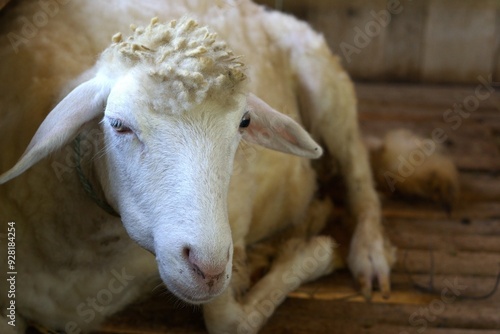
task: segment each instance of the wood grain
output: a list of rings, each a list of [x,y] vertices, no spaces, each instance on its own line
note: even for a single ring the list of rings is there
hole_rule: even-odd
[[[498,2],[493,0],[471,1],[435,0],[429,8],[426,26],[423,36],[422,75],[422,80],[428,82],[455,82],[459,83],[474,82],[477,76],[491,74],[494,66],[496,18]]]
[[[282,10],[307,20],[315,29],[324,34],[332,50],[343,58],[345,67],[355,79],[434,83],[475,83],[480,75],[493,75],[495,81],[500,81],[500,2],[496,0],[421,0],[417,1],[405,0],[358,0],[354,1],[338,0],[305,1],[301,0],[257,0],[272,8],[278,6]],[[398,4],[402,9],[391,15],[390,24],[384,27],[362,47],[356,41],[358,35],[367,33],[367,25],[377,22],[372,13],[386,10],[394,3]],[[346,44],[351,45],[350,52],[346,52]]]

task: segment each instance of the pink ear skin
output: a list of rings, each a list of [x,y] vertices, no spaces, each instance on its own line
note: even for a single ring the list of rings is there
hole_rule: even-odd
[[[249,126],[243,129],[243,139],[249,142],[260,145],[264,147],[278,151],[312,159],[319,158],[322,154],[322,149],[300,125],[291,118],[275,110],[262,100],[253,94],[249,94],[247,100],[248,109],[250,113],[251,121]]]

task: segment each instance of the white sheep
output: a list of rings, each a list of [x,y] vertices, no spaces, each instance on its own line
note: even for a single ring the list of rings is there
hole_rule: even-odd
[[[7,172],[0,176],[0,222],[16,222],[15,300],[2,293],[0,332],[14,332],[9,306],[13,299],[16,307],[15,328],[19,330],[27,323],[70,333],[92,330],[107,317],[150,291],[159,276],[173,294],[190,303],[203,304],[207,328],[214,333],[257,332],[271,314],[259,312],[260,307],[275,307],[300,284],[331,272],[337,260],[331,238],[313,236],[324,225],[330,204],[315,199],[315,173],[308,158],[318,158],[323,150],[296,121],[301,122],[317,140],[325,144],[346,181],[349,201],[356,221],[348,263],[365,296],[370,296],[374,278],[385,296],[390,292],[389,272],[395,255],[380,223],[380,205],[373,185],[367,154],[358,130],[355,97],[350,80],[319,35],[294,18],[262,8],[247,0],[216,2],[202,0],[150,1],[138,4],[132,1],[74,1],[63,4],[55,2],[41,9],[39,2],[17,2],[4,16],[1,29],[9,38],[1,40],[2,65],[0,70],[2,117],[0,133],[1,152],[0,169]],[[288,235],[268,273],[247,292],[246,248],[282,231]],[[49,20],[30,39],[23,35],[28,23],[43,10]],[[147,27],[133,27],[133,35],[124,39],[120,33],[132,22],[144,22],[156,16]],[[4,276],[0,277],[3,292],[10,288]],[[315,267],[303,270],[303,261],[315,262]],[[36,133],[19,161],[15,163],[38,126]],[[188,18],[161,24],[188,14],[201,23]],[[65,97],[48,113],[60,93]],[[261,148],[255,144],[298,156],[288,155]],[[4,255],[8,243],[1,239]],[[6,268],[6,257],[2,255],[0,262]],[[103,52],[94,66],[96,53]]]

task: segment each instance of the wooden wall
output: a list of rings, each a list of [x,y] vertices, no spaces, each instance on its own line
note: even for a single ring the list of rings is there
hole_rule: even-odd
[[[253,0],[259,3],[288,12],[308,21],[317,30],[323,33],[333,51],[340,56],[346,69],[356,80],[438,83],[478,83],[478,77],[489,78],[496,82],[500,82],[500,0]],[[6,3],[10,0],[0,0],[0,10]]]
[[[355,79],[359,80],[464,83],[477,83],[479,76],[487,77],[492,76],[494,81],[500,81],[500,0],[314,0],[257,0],[257,2],[289,12],[310,22],[312,26],[323,33],[334,52],[341,56],[344,65]]]

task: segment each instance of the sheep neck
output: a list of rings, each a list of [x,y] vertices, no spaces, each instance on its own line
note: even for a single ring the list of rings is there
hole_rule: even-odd
[[[92,184],[89,179],[85,175],[81,163],[82,159],[81,146],[80,147],[81,139],[81,135],[78,135],[73,142],[73,149],[76,155],[76,168],[78,176],[84,190],[91,199],[100,207],[105,211],[113,216],[120,217],[119,215],[111,206],[105,199],[101,199],[96,192]]]

